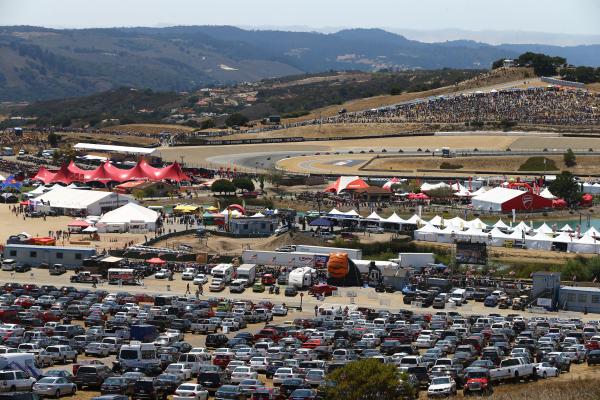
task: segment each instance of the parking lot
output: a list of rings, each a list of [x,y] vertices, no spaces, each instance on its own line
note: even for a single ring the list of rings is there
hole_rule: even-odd
[[[38,363],[54,364],[40,367],[43,375],[59,370],[74,372],[74,365],[95,369],[85,364],[99,361],[107,367],[106,375],[78,373],[67,378],[78,384],[77,398],[89,399],[99,395],[102,381],[120,383],[111,387],[133,393],[143,373],[165,383],[150,390],[171,395],[184,382],[205,386],[196,388],[197,397],[225,398],[221,388],[229,389],[237,396],[250,398],[261,386],[275,398],[294,398],[291,393],[297,388],[304,398],[318,398],[325,373],[354,360],[375,358],[409,373],[411,383],[422,398],[477,392],[502,393],[527,385],[543,385],[543,379],[563,380],[598,376],[598,367],[586,365],[597,352],[588,360],[590,352],[599,347],[598,324],[591,315],[576,313],[537,313],[485,307],[482,302],[471,300],[460,306],[449,304],[439,310],[403,303],[401,293],[378,293],[372,288],[340,288],[334,296],[317,299],[306,292],[292,297],[266,292],[256,293],[250,288],[232,295],[228,289],[212,294],[205,283],[202,297],[196,298],[194,284],[186,297],[189,281],[183,281],[178,272],[171,281],[147,276],[141,286],[71,284],[68,273],[52,277],[46,270],[35,269],[24,273],[0,271],[0,282],[5,285],[0,302],[16,312],[1,311],[4,353],[30,352]],[[139,334],[138,327],[148,325],[156,329],[151,339],[145,338],[156,354],[153,367],[139,359],[137,365],[131,364],[121,351],[141,347],[131,338]],[[75,349],[77,361],[64,363],[55,353],[60,345]],[[285,303],[288,315],[271,315]],[[82,327],[77,332],[65,327],[65,323]],[[520,376],[509,375],[516,369],[523,372]],[[207,384],[218,376],[219,383]],[[119,380],[108,375],[128,378]]]

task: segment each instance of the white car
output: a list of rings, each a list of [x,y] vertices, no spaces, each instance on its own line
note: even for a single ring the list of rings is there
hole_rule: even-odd
[[[198,384],[190,383],[184,383],[177,388],[173,397],[173,400],[207,400],[209,395],[208,391],[202,388],[202,385]]]
[[[267,368],[268,364],[266,357],[252,357],[250,360],[250,366],[253,371],[261,372],[265,372]]]
[[[298,376],[299,375],[294,372],[293,368],[283,367],[279,367],[276,371],[273,376],[273,384],[275,385],[279,385],[286,379],[293,378],[297,378]]]
[[[282,305],[276,305],[278,306],[274,306],[271,311],[274,316],[287,316],[288,312],[288,309]]]
[[[167,279],[171,277],[172,276],[172,272],[170,270],[166,269],[162,269],[155,273],[154,277],[157,279]]]
[[[169,364],[165,370],[165,373],[168,373],[181,376],[184,380],[186,380],[191,379],[192,375],[192,371],[191,369],[187,367],[185,363],[171,363],[173,364]]]
[[[312,386],[318,386],[322,384],[324,382],[325,378],[325,374],[324,370],[320,369],[311,369],[306,372],[305,377],[305,379],[304,377],[306,383]]]
[[[242,366],[237,366],[231,375],[231,382],[237,384],[246,379],[258,379],[258,373],[250,368],[252,367]]]
[[[441,397],[452,396],[456,395],[457,391],[457,387],[455,381],[451,377],[447,376],[441,376],[437,377],[433,377],[431,382],[427,390],[427,397]]]
[[[93,342],[88,344],[85,348],[84,352],[85,356],[106,357],[110,355],[111,350],[109,345],[105,343]]]
[[[182,341],[184,338],[184,334],[180,331],[176,329],[166,329],[164,335],[172,339],[170,340],[173,341]]]
[[[434,346],[435,344],[435,339],[433,338],[429,335],[419,335],[417,338],[416,342],[416,346],[419,348],[430,348]]]
[[[208,279],[206,275],[204,274],[197,274],[193,279],[193,284],[196,285],[200,285],[204,284],[208,282]]]
[[[558,368],[554,367],[547,362],[543,362],[541,363],[537,363],[533,364],[536,369],[537,375],[539,377],[545,378],[550,377],[556,377],[560,375],[560,372]]]
[[[196,272],[194,268],[186,268],[182,273],[182,277],[181,275],[182,280],[193,280],[196,274]]]
[[[214,292],[219,292],[224,290],[225,288],[225,284],[222,280],[218,279],[213,279],[209,287],[209,291]]]

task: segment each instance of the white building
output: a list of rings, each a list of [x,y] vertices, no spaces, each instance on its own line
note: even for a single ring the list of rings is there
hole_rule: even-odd
[[[32,201],[36,210],[53,210],[59,214],[70,215],[78,215],[82,214],[89,215],[99,215],[131,202],[131,197],[124,195],[106,191],[84,190],[61,187],[57,187],[52,190],[37,197]]]

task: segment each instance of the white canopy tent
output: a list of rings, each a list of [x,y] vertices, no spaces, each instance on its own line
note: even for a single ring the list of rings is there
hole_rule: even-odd
[[[421,225],[425,225],[428,223],[417,215],[416,214],[412,216],[407,220],[406,221],[407,224]]]
[[[466,224],[466,221],[458,216],[451,219],[445,221],[445,225],[448,226],[450,226],[461,229],[461,230],[465,228]]]
[[[533,236],[526,236],[525,241],[527,248],[539,250],[551,250],[553,241],[553,239],[545,233],[539,231]]]
[[[553,200],[558,198],[552,194],[548,188],[545,188],[540,194],[540,196],[548,199],[552,199]]]
[[[262,218],[266,216],[260,212],[254,214],[249,218]]]
[[[574,240],[569,247],[569,250],[573,252],[578,253],[593,254],[598,253],[599,244],[593,237],[584,235],[579,239]]]
[[[372,212],[369,216],[365,217],[365,219],[369,220],[378,221],[382,221],[380,220],[384,219],[375,212]],[[395,213],[392,215],[396,215]]]
[[[156,222],[159,216],[157,212],[137,204],[133,203],[129,203],[103,215],[95,225],[99,232],[136,230],[145,231],[153,231],[156,227]]]
[[[600,231],[593,227],[592,227],[586,231],[583,235],[593,237],[600,238]]]
[[[544,223],[534,231],[539,232],[540,232],[548,234],[554,232],[552,228],[545,223]]]
[[[565,224],[562,228],[559,229],[559,231],[566,232],[574,232],[574,231],[570,226],[569,224]]]
[[[402,224],[406,223],[407,222],[400,217],[394,212],[391,216],[385,219],[382,219],[382,221],[387,223]]]
[[[494,228],[503,229],[509,229],[509,226],[504,223],[500,218],[493,226]]]
[[[487,225],[482,221],[478,218],[472,220],[467,222],[466,225],[467,226],[471,228],[480,229],[486,229],[487,227]]]
[[[434,226],[430,224],[426,224],[426,225],[419,229],[414,231],[414,236],[416,240],[419,240],[431,242],[437,242],[438,234],[441,233],[441,230]]]
[[[434,226],[438,227],[442,226],[444,221],[443,220],[441,216],[437,215],[431,219],[428,223]]]

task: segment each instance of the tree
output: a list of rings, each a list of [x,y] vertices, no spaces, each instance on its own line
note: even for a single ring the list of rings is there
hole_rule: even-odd
[[[331,400],[377,400],[403,398],[403,395],[409,398],[412,394],[412,390],[406,382],[406,376],[400,373],[396,366],[388,364],[384,364],[377,360],[373,359],[364,359],[349,363],[344,366],[333,371],[326,379],[329,384],[326,385],[325,394],[324,398]]]
[[[541,76],[551,76],[556,74],[557,68],[565,64],[566,64],[566,59],[562,57],[553,57],[540,53],[527,52],[520,55],[517,61],[520,66],[532,66],[536,75]]]
[[[60,140],[60,136],[53,132],[49,132],[47,137],[48,143],[49,143],[51,147],[58,147],[58,144]]]
[[[495,60],[492,64],[491,70],[497,69],[503,67],[505,58],[501,58],[497,60]]]
[[[270,172],[268,176],[268,181],[276,187],[278,187],[281,182],[283,178],[283,173],[275,168],[273,168]]]
[[[265,181],[265,176],[263,175],[259,175],[258,178],[259,186],[262,193],[264,191]]]
[[[213,183],[211,187],[212,192],[219,193],[231,193],[236,191],[236,188],[234,184],[230,181],[226,179],[220,179],[213,182]]]
[[[576,165],[576,156],[572,150],[572,149],[569,148],[564,154],[563,156],[564,162],[567,167],[572,167]]]
[[[451,188],[442,187],[440,188],[432,189],[427,192],[427,195],[432,198],[442,198],[447,199],[452,197],[455,191]]]
[[[255,187],[254,184],[251,179],[247,178],[234,178],[232,182],[235,187],[243,191],[254,191]]]
[[[234,114],[229,115],[225,122],[226,125],[230,127],[235,126],[242,126],[248,123],[249,119],[245,116],[242,114],[238,113],[234,113]]]
[[[582,195],[579,184],[576,180],[574,175],[567,171],[563,171],[550,185],[549,190],[555,195],[565,200],[569,205],[573,205],[577,204],[580,200]]]

